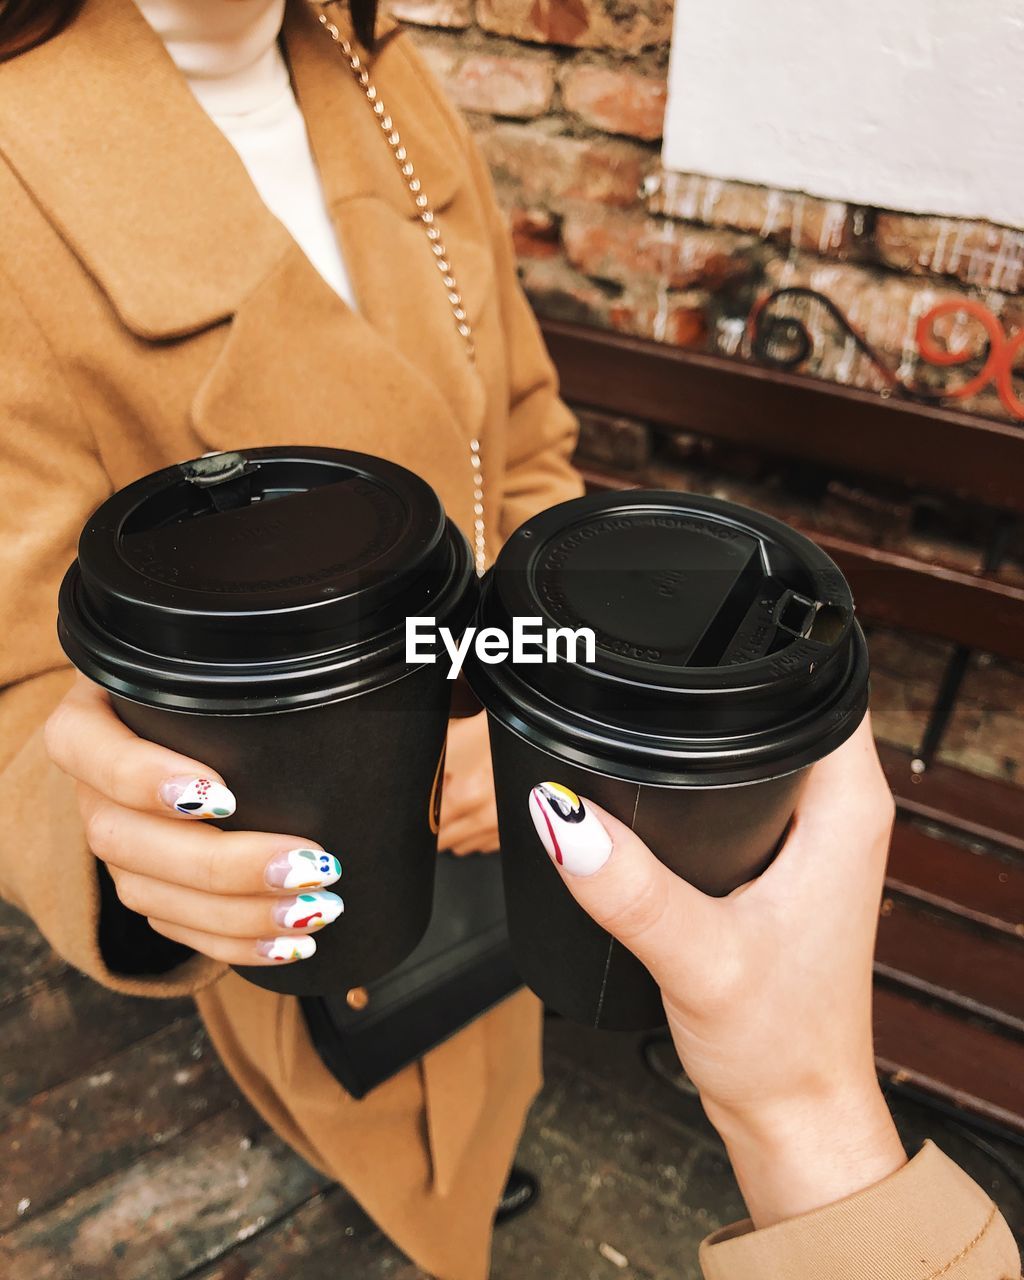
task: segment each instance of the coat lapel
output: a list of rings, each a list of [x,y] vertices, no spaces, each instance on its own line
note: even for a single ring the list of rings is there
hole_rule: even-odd
[[[294,83],[361,314],[397,353],[443,390],[446,403],[467,438],[477,434],[484,407],[482,386],[456,330],[450,303],[411,193],[372,109],[339,51],[316,20],[317,9],[305,0],[293,0],[287,11],[285,34]],[[379,53],[367,61],[372,78],[442,228],[470,317],[478,317],[493,287],[493,252],[479,226],[470,236],[458,234],[472,200],[464,156],[458,150],[449,122],[423,86],[423,73],[392,26],[385,31]],[[352,37],[346,8],[334,3],[326,11]]]
[[[409,192],[370,107],[341,56],[304,0],[289,6],[285,32],[287,53],[335,228],[357,300],[357,313],[344,306],[294,245],[238,309],[220,357],[199,390],[192,410],[196,430],[210,448],[290,442],[352,448],[388,457],[419,472],[436,488],[453,518],[464,528],[472,526],[472,488],[467,441],[479,432],[485,406],[483,385],[454,327],[449,301]],[[417,99],[417,74],[400,42],[387,42],[372,66],[374,80],[401,133],[435,211],[456,217],[464,168],[437,107]],[[480,313],[491,293],[494,263],[481,230],[459,237],[456,267],[471,316]]]
[[[192,413],[196,430],[211,446],[301,438],[370,449],[420,467],[467,519],[469,486],[466,442],[480,430],[485,395],[454,326],[447,297],[409,193],[373,112],[308,0],[288,0],[284,42],[334,224],[358,300],[356,315],[319,279],[284,228],[264,205],[235,151],[209,120],[132,0],[88,0],[79,16],[62,35],[4,65],[0,79],[0,149],[131,332],[149,341],[180,338],[232,319],[220,356],[197,392]],[[429,96],[402,40],[384,39],[379,53],[365,58],[441,223],[465,220],[472,202],[450,126]],[[480,227],[449,245],[470,315],[478,315],[490,292],[494,267]],[[347,27],[347,10],[332,4],[332,19]]]
[[[64,34],[9,62],[0,69],[0,150],[81,262],[105,292],[122,322],[134,333],[149,340],[178,337],[201,330],[231,315],[287,248],[288,234],[264,205],[232,147],[206,117],[161,43],[130,0],[90,0]]]
[[[449,512],[463,529],[471,527],[471,479],[465,430],[454,417],[443,389],[358,315],[344,306],[296,246],[237,312],[219,356],[195,397],[192,414],[195,430],[210,450],[288,444],[349,448],[388,458],[421,474],[438,491]]]

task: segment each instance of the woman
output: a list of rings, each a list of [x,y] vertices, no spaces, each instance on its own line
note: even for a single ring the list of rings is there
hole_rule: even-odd
[[[483,1280],[492,1218],[539,1075],[540,1008],[520,994],[357,1104],[330,1077],[311,1046],[295,1001],[249,986],[224,967],[310,950],[309,928],[288,928],[295,891],[289,855],[311,844],[302,832],[221,834],[202,820],[232,806],[231,779],[128,734],[95,687],[73,680],[53,633],[56,591],[86,517],[110,492],[155,469],[214,450],[285,443],[356,448],[397,461],[428,479],[483,560],[529,514],[580,491],[569,461],[575,430],[516,279],[511,249],[485,171],[468,135],[406,40],[384,29],[376,52],[359,49],[366,86],[307,0],[7,0],[0,9],[0,393],[0,590],[6,627],[0,667],[0,892],[31,915],[58,952],[97,980],[128,995],[194,995],[219,1053],[251,1102],[300,1153],[343,1183],[416,1263],[443,1280]],[[485,729],[480,719],[453,727],[441,842],[461,852],[496,844]],[[349,850],[329,850],[318,871],[325,914],[338,913],[330,886]],[[330,8],[343,38],[354,39],[346,10]],[[363,0],[356,8],[366,44],[373,17]],[[393,119],[384,132],[369,88]]]
[[[724,1142],[751,1218],[705,1240],[699,1257],[707,1280],[797,1280],[884,1277],[890,1280],[1010,1280],[1020,1274],[1020,1261],[1010,1230],[986,1194],[930,1142],[908,1162],[875,1075],[871,1021],[872,955],[894,807],[865,720],[852,739],[810,771],[785,847],[763,876],[724,899],[710,899],[669,872],[627,827],[582,798],[569,814],[539,786],[530,810],[541,839],[577,902],[635,953],[659,982],[676,1048],[709,1118]],[[552,832],[565,857],[556,861]]]
[[[71,679],[53,633],[55,591],[85,517],[107,494],[145,472],[214,449],[288,442],[363,448],[413,467],[433,484],[483,557],[528,514],[579,490],[567,460],[574,432],[515,278],[509,246],[484,172],[467,135],[402,38],[360,56],[402,142],[388,143],[362,85],[304,0],[288,0],[281,54],[276,43],[283,0],[28,0],[0,5],[0,55],[42,41],[0,67],[0,423],[0,565],[6,629],[0,672],[0,885],[71,962],[120,992],[155,995],[195,994],[214,1042],[246,1094],[286,1141],[345,1184],[417,1263],[443,1280],[482,1280],[492,1215],[537,1078],[538,1006],[521,995],[357,1104],[328,1077],[290,1000],[243,984],[224,962],[271,963],[277,942],[300,955],[309,930],[287,928],[293,861],[304,833],[217,833],[201,820],[233,806],[229,778],[130,735],[95,688]],[[932,1151],[905,1165],[872,1074],[868,1017],[871,945],[891,810],[866,731],[813,773],[788,848],[759,883],[716,903],[670,877],[622,826],[595,811],[562,836],[583,841],[591,878],[565,877],[580,901],[639,954],[662,982],[679,1049],[728,1145],[757,1229],[731,1228],[703,1251],[709,1277],[851,1275],[1001,1277],[1012,1264],[1005,1226],[979,1191]],[[480,721],[453,728],[442,842],[462,850],[494,845],[494,816]],[[327,915],[338,870],[335,850],[315,858]],[[136,917],[104,897],[109,882]],[[425,230],[442,227],[445,259]]]

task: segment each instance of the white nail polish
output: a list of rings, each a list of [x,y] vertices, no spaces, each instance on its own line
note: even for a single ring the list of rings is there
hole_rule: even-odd
[[[612,841],[596,816],[573,791],[557,783],[545,782],[534,787],[530,795],[530,813],[539,837],[549,856],[569,873],[580,876],[592,875],[603,867],[612,852]]]
[[[316,952],[316,941],[308,935],[297,935],[292,937],[278,937],[257,942],[256,951],[262,957],[282,962],[302,960],[310,957]]]
[[[320,850],[301,848],[276,855],[268,865],[264,876],[269,887],[301,890],[321,888],[334,883],[342,876],[341,862],[334,856]]]
[[[273,914],[277,923],[287,928],[300,929],[319,929],[337,919],[344,910],[344,902],[338,895],[328,892],[302,893],[290,901],[285,900],[275,906]]]
[[[177,777],[166,780],[159,789],[162,801],[179,813],[196,818],[222,818],[231,816],[235,812],[236,804],[234,794],[223,785],[210,779]]]

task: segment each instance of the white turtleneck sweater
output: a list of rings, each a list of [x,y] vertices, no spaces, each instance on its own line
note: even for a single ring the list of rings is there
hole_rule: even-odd
[[[278,42],[286,0],[136,0],[137,8],[162,41],[201,106],[238,153],[262,199],[293,236],[322,277],[352,307],[356,302],[329,216],[305,126]]]

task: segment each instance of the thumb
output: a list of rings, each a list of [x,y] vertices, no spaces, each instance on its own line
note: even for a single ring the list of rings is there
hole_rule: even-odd
[[[636,955],[657,980],[687,963],[687,956],[701,946],[709,930],[714,901],[667,868],[627,826],[560,783],[546,782],[533,787],[529,801],[531,816],[540,840],[574,899],[597,923]]]

